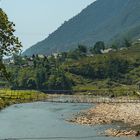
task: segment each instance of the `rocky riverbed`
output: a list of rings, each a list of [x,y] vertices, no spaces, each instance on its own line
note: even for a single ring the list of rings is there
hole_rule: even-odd
[[[106,136],[121,137],[124,136],[135,136],[135,137],[140,135],[140,132],[135,130],[122,130],[112,129],[113,128],[106,130],[105,133]]]
[[[99,104],[94,108],[78,113],[75,117],[70,120],[69,121],[69,122],[76,123],[83,125],[97,125],[102,124],[100,125],[107,124],[112,124],[115,122],[121,122],[128,125],[129,127],[129,131],[126,127],[126,130],[124,130],[110,129],[105,132],[108,137],[108,135],[113,136],[138,136],[140,135],[139,130],[140,130],[140,127],[138,127],[139,129],[135,130],[136,129],[130,129],[131,128],[137,126],[140,126],[140,103],[129,103],[111,104],[106,104],[102,103],[104,104]]]

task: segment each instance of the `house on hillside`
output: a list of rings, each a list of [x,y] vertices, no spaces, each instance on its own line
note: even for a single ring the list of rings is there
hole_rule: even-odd
[[[113,52],[117,51],[116,50],[111,48],[106,48],[108,49],[102,50],[101,51],[103,54]]]
[[[54,58],[57,59],[59,55],[59,53],[53,53]]]
[[[45,58],[45,55],[39,54],[38,53],[38,57],[42,59]]]

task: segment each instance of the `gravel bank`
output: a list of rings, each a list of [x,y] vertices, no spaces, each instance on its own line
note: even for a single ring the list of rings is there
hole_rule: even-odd
[[[115,122],[121,122],[126,124],[132,127],[140,125],[140,103],[124,103],[120,104],[99,104],[94,108],[92,108],[86,111],[84,111],[80,113],[76,116],[70,120],[69,121],[69,122],[76,123],[83,125],[92,125],[107,124],[111,124]],[[125,135],[127,136],[129,132],[129,136],[132,135],[137,136],[139,135],[139,131],[134,130],[134,131],[129,130],[124,130],[122,131],[110,129],[107,134],[112,136],[113,136],[117,133],[118,136]],[[112,131],[112,135],[111,134]]]

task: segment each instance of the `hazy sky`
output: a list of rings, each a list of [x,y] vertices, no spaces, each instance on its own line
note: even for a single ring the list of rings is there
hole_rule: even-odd
[[[24,47],[24,50],[34,44],[44,39],[65,21],[71,18],[77,14],[84,8],[96,0],[2,0],[0,3],[0,7],[2,7],[8,15],[9,19],[15,23],[16,25],[16,34],[20,39],[21,40]]]

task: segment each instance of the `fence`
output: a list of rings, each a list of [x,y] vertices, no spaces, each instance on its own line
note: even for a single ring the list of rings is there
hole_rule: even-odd
[[[8,99],[22,100],[26,100],[43,101],[49,102],[64,103],[140,103],[140,96],[132,91],[127,92],[123,91],[125,96],[121,96],[121,97],[115,94],[115,91],[114,93],[105,91],[106,90],[101,90],[83,91],[77,91],[59,90],[52,90],[50,91],[45,91],[45,93],[50,93],[47,97],[42,94],[41,99],[40,97],[37,93],[35,97],[33,97],[30,93],[25,96],[22,95],[20,91],[19,94],[16,90],[14,94],[14,91],[10,92],[8,90],[8,94],[4,94],[0,93],[0,98],[4,99]],[[87,95],[81,95],[77,94],[78,92],[83,93],[89,94]]]
[[[47,99],[45,100],[48,102],[64,103],[140,103],[140,98],[130,97],[129,96],[123,97],[112,98],[108,97],[97,96],[91,95],[49,95]]]

